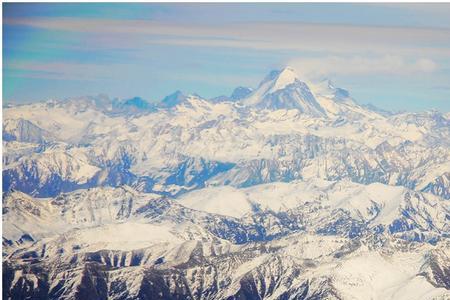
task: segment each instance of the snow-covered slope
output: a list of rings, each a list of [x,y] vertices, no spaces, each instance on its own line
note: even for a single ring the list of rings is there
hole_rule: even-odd
[[[306,182],[275,183],[262,185],[241,189],[236,189],[229,187],[221,187],[207,188],[186,194],[179,199],[179,203],[192,209],[239,218],[252,213],[269,211],[277,213],[301,211],[304,223],[309,223],[313,231],[327,233],[341,229],[339,222],[348,222],[349,217],[359,225],[344,233],[359,235],[364,230],[372,230],[378,232],[386,231],[401,238],[415,240],[425,240],[433,242],[444,232],[450,233],[450,226],[448,219],[450,212],[450,203],[432,195],[413,192],[402,187],[392,187],[377,183],[366,185],[357,184],[347,181],[333,182],[310,180]],[[302,211],[307,207],[320,207],[320,211],[313,214],[308,211]]]
[[[9,193],[4,199],[4,272],[7,295],[14,297],[46,297],[57,299],[63,294],[70,298],[81,299],[86,295],[99,293],[113,299],[124,297],[140,298],[161,293],[167,298],[220,299],[242,295],[275,299],[304,296],[337,299],[432,299],[436,296],[448,296],[450,287],[447,278],[449,249],[448,202],[433,195],[417,193],[403,188],[374,184],[367,187],[349,182],[328,182],[316,181],[269,184],[242,189],[228,187],[208,188],[202,194],[200,189],[175,200],[152,194],[141,194],[128,187],[118,188],[99,188],[63,194],[53,199],[34,199],[20,192]],[[82,283],[93,280],[102,284],[90,286]],[[242,207],[244,212],[238,215],[237,207]],[[223,204],[228,195],[228,206]],[[31,270],[24,267],[33,264]]]
[[[83,152],[76,149],[72,151],[66,148],[59,149],[57,148],[51,148],[44,151],[22,156],[16,161],[7,165],[3,170],[3,188],[6,192],[12,187],[32,195],[47,196],[57,194],[61,192],[89,186],[91,181],[100,168],[90,164]]]

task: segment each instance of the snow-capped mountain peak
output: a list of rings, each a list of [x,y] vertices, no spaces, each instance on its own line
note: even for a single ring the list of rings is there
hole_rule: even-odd
[[[293,68],[289,67],[286,67],[280,70],[272,70],[260,83],[257,89],[264,94],[268,94],[273,93],[279,90],[285,89],[288,86],[297,82],[301,82],[300,78]]]
[[[252,88],[239,86],[240,87],[235,88],[233,92],[230,97],[231,100],[235,101],[240,100],[246,97],[252,93],[253,91],[253,89]]]
[[[278,90],[283,89],[289,85],[294,83],[298,80],[300,80],[298,75],[296,73],[293,68],[289,67],[287,67],[283,69],[278,71],[272,71],[266,79],[265,81],[268,79],[272,79],[271,82],[270,91],[268,92],[272,93]]]
[[[262,81],[257,89],[247,98],[242,101],[244,105],[260,108],[273,110],[282,109],[296,109],[303,113],[316,117],[327,116],[325,111],[316,100],[309,87],[306,83],[300,80],[299,77],[292,68],[287,67],[279,71],[273,71]]]
[[[178,90],[173,93],[165,97],[159,104],[160,107],[165,108],[170,108],[175,106],[179,104],[185,100],[186,98],[186,96],[180,91]]]

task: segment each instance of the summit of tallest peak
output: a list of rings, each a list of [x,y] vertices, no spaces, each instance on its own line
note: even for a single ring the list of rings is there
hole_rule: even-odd
[[[314,116],[325,116],[326,112],[317,101],[306,83],[302,81],[292,67],[286,67],[282,69],[270,72],[255,91],[248,97],[241,102],[246,105],[259,108],[275,110],[282,109],[297,109],[302,112]]]
[[[269,82],[271,82],[271,87],[272,91],[280,89],[282,89],[290,84],[294,83],[297,80],[299,80],[299,77],[293,68],[288,66],[280,70],[275,70],[271,71],[261,83],[260,86],[261,86]]]
[[[281,70],[280,70],[278,74],[274,80],[274,85],[273,89],[276,90],[281,89],[293,83],[298,80],[299,80],[299,77],[292,67],[286,67]]]
[[[289,66],[288,66],[279,70],[273,71],[271,72],[276,76],[273,76],[277,78],[287,76],[298,77],[298,75],[295,70],[295,69]]]
[[[287,67],[282,68],[280,72],[280,73],[287,72],[296,73],[294,68],[290,66],[285,66]]]

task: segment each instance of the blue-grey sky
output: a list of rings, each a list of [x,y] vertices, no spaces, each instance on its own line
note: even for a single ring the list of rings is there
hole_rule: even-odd
[[[338,86],[348,89],[356,100],[362,103],[371,103],[386,109],[415,111],[429,109],[450,110],[450,4],[329,4],[323,3],[257,4],[220,3],[212,4],[87,3],[75,4],[51,3],[3,3],[3,102],[26,102],[104,93],[112,97],[126,98],[140,96],[148,100],[157,101],[176,90],[198,94],[206,98],[230,94],[235,87],[241,85],[254,87],[270,71],[290,64],[308,81],[328,77]]]

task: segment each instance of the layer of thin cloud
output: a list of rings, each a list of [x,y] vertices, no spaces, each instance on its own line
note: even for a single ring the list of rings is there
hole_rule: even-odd
[[[134,40],[139,43],[213,47],[247,48],[265,50],[279,50],[308,51],[332,53],[358,53],[363,52],[383,54],[387,53],[416,54],[450,56],[450,29],[398,27],[335,25],[313,24],[308,23],[266,22],[237,23],[216,25],[185,24],[143,20],[118,20],[63,18],[30,18],[28,19],[6,19],[5,23],[11,25],[22,25],[51,30],[79,32],[100,37],[114,45],[120,44],[125,47],[121,42],[125,36],[131,49],[135,46]]]
[[[129,73],[131,74],[137,71],[144,74],[146,71],[146,66],[137,66],[133,64],[118,63],[114,64],[75,63],[63,62],[42,63],[38,62],[29,62],[13,61],[5,64],[5,68],[20,72],[17,76],[21,77],[57,80],[80,80],[87,81],[123,79],[127,78]],[[232,74],[233,75],[214,73],[207,76],[200,74],[190,74],[188,80],[194,82],[201,82],[211,84],[224,83],[232,86],[242,84],[246,84],[250,85],[260,79],[258,76],[247,76]],[[169,72],[169,75],[163,74],[171,80],[186,80],[185,75],[174,72]]]
[[[438,70],[438,65],[433,60],[426,58],[422,58],[414,60],[409,60],[403,57],[398,56],[384,55],[385,56],[371,57],[353,56],[349,57],[337,56],[331,56],[316,58],[299,58],[293,59],[287,63],[308,78],[330,77],[337,75],[359,75],[378,74],[401,75],[415,73],[431,73]]]
[[[301,58],[290,60],[288,64],[294,66],[307,77],[332,77],[336,75],[394,74],[429,73],[437,71],[439,58],[450,57],[450,30],[427,28],[333,25],[282,22],[272,23],[267,22],[237,23],[206,26],[195,24],[166,23],[158,21],[140,20],[120,20],[65,18],[17,18],[5,20],[5,24],[27,26],[41,29],[84,33],[84,44],[79,46],[88,49],[128,49],[134,51],[127,53],[138,59],[155,45],[232,48],[274,51],[292,51],[294,58],[300,52],[314,54],[316,58]],[[75,79],[79,78],[90,79],[101,78],[106,79],[111,77],[111,65],[54,63],[49,64],[17,62],[9,68],[31,71],[27,76],[41,76],[51,79]],[[118,69],[132,69],[133,59],[129,60],[130,65]],[[75,47],[72,43],[67,47]]]
[[[16,71],[24,71],[25,73],[20,75],[20,77],[36,78],[42,78],[56,80],[92,80],[111,79],[115,76],[113,70],[125,70],[132,65],[126,64],[104,64],[82,63],[55,62],[49,63],[33,62],[13,61],[5,63],[4,68]]]

